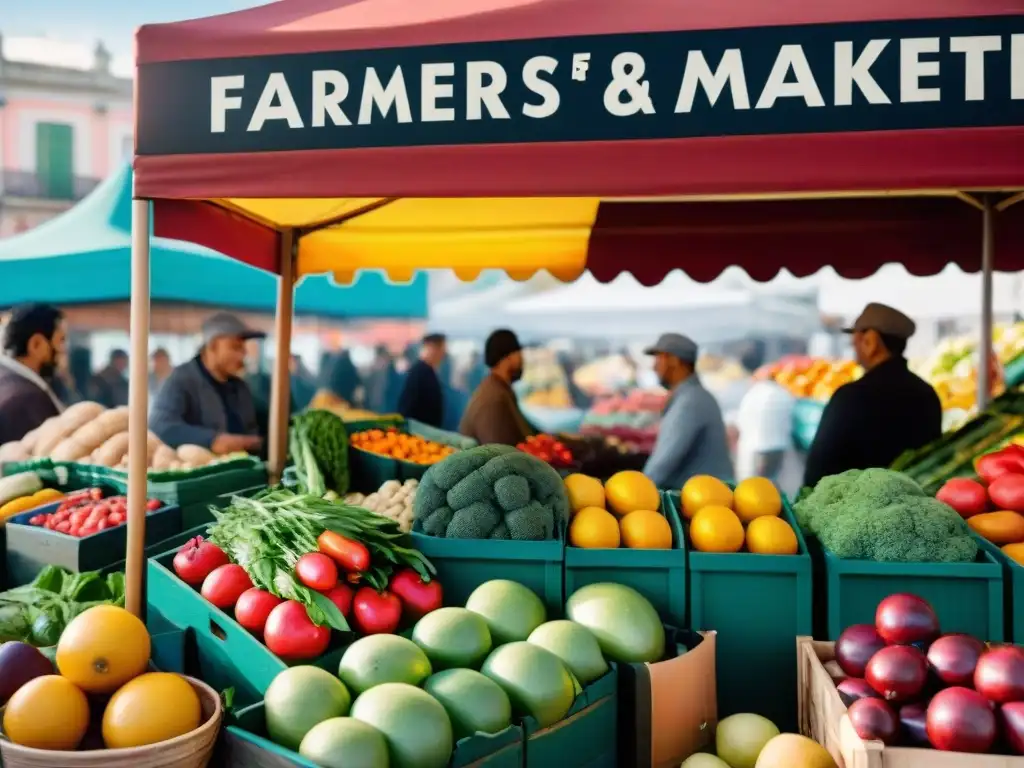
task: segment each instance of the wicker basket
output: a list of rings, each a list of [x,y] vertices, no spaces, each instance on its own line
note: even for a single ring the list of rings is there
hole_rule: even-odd
[[[209,685],[190,677],[186,677],[199,696],[202,708],[203,723],[192,732],[172,739],[143,747],[75,752],[42,750],[23,747],[0,739],[0,763],[6,768],[206,768],[210,762],[218,737],[223,716],[223,710],[220,697]]]

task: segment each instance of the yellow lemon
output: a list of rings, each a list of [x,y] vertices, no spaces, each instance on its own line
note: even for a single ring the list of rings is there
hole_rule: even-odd
[[[794,532],[788,523],[779,517],[769,516],[763,516],[750,521],[746,531],[746,542],[748,552],[762,554],[791,555],[798,554],[798,541]]]
[[[742,524],[736,514],[725,506],[712,505],[703,508],[695,514],[690,524],[690,538],[694,549],[700,552],[717,553],[737,553],[744,545],[744,532]]]
[[[634,510],[620,519],[620,526],[622,543],[626,548],[643,549],[672,549],[672,533],[671,528],[666,518],[658,512],[647,510]]]
[[[586,507],[578,511],[569,526],[569,543],[573,546],[581,548],[592,548],[605,549],[618,548],[620,544],[620,534],[619,523],[613,515],[600,507]]]
[[[603,485],[598,479],[579,473],[574,473],[567,476],[564,481],[565,489],[570,503],[572,514],[586,507],[594,507],[605,508],[605,491]]]
[[[605,483],[605,492],[609,507],[616,515],[623,516],[636,510],[657,510],[660,506],[660,495],[654,483],[641,472],[633,470],[617,472]]]
[[[739,483],[733,494],[733,508],[742,522],[747,523],[761,516],[778,516],[782,510],[782,501],[780,493],[772,482],[766,478],[760,477],[751,477]]]
[[[733,504],[733,494],[729,487],[722,481],[709,475],[697,475],[690,478],[684,485],[681,491],[681,500],[684,519],[692,519],[699,510],[707,506],[719,506],[731,509]]]

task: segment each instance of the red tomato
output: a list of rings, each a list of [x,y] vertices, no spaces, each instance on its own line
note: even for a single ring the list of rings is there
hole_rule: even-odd
[[[117,512],[112,512],[108,517],[108,522],[112,525],[116,526],[124,523],[126,518],[124,514]]]
[[[552,459],[552,456],[550,452],[546,450],[540,450],[535,453],[536,457],[545,462],[550,463]]]
[[[95,487],[88,490],[89,498],[95,501],[98,501],[102,499],[104,495],[103,489],[101,488]]]
[[[71,525],[70,521],[64,521],[56,525],[55,531],[56,530],[63,533],[69,533],[70,531]]]
[[[443,598],[442,586],[438,580],[434,579],[429,582],[424,582],[416,571],[410,568],[399,570],[392,578],[388,587],[401,601],[408,616],[414,619],[418,619],[442,606]]]
[[[87,524],[80,527],[78,535],[81,539],[82,538],[95,534],[97,530],[95,526],[91,524]]]
[[[29,525],[36,526],[41,526],[45,523],[48,516],[43,514],[37,514],[29,519]]]
[[[226,564],[219,566],[209,573],[203,581],[201,589],[202,596],[215,606],[224,609],[234,606],[241,594],[253,586],[251,579],[242,567],[236,564]]]
[[[158,499],[149,499],[146,504],[146,510],[152,512],[161,509],[164,505],[162,501]]]
[[[332,531],[324,531],[318,538],[318,547],[321,552],[327,555],[343,570],[350,573],[361,573],[367,570],[370,564],[370,555],[366,546],[360,542],[340,535]]]
[[[195,537],[187,542],[174,557],[173,566],[175,573],[184,581],[193,586],[198,586],[202,584],[208,575],[218,567],[229,563],[229,558],[220,548],[200,537]]]
[[[396,595],[388,591],[380,593],[370,587],[362,587],[356,593],[353,601],[352,616],[356,629],[364,635],[394,633],[399,626],[402,612],[402,603]]]
[[[350,618],[354,594],[354,590],[347,584],[339,584],[329,590],[324,591],[323,594],[337,606],[339,610],[346,619]]]
[[[310,619],[305,607],[297,601],[285,601],[271,610],[264,627],[264,641],[270,650],[284,660],[293,661],[313,659],[323,654],[329,645],[331,632],[329,626],[317,626]]]
[[[96,524],[96,528],[97,532],[105,530],[110,527],[108,522],[105,518],[101,518]]]
[[[310,588],[319,591],[329,590],[336,586],[338,581],[338,569],[333,560],[325,554],[317,553],[307,553],[300,557],[295,567],[295,573],[301,583]]]
[[[272,610],[285,601],[268,592],[255,587],[251,587],[241,594],[235,605],[235,619],[245,628],[255,633],[262,633]]]

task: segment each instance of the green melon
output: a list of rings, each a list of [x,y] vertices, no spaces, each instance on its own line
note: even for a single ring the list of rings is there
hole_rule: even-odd
[[[351,701],[350,693],[343,682],[325,670],[311,666],[296,666],[280,672],[273,680],[264,695],[264,708],[267,732],[272,741],[288,749],[297,750],[303,739],[314,726],[330,718],[341,717],[348,714]]]
[[[405,683],[416,686],[420,685],[433,671],[429,660],[421,648],[410,640],[397,635],[381,634],[363,637],[352,644],[344,653],[340,662],[338,675],[356,696],[375,686],[387,683]]]
[[[466,604],[467,609],[483,617],[489,628],[494,645],[526,640],[534,629],[546,620],[546,610],[543,603],[537,595],[521,584],[508,580],[492,580],[479,585],[470,595]]]
[[[456,741],[473,735],[478,732],[493,734],[506,729],[511,723],[511,703],[507,694],[497,683],[479,672],[469,669],[449,669],[432,675],[424,684],[424,690],[433,696],[443,705],[451,720]]]
[[[660,617],[650,602],[634,589],[620,584],[610,583],[595,583],[581,588],[571,595],[566,604],[566,614],[569,619],[589,629],[597,639],[602,652],[606,658],[623,663],[652,663],[662,660],[665,650],[665,633]]]
[[[298,750],[299,754],[323,768],[390,768],[387,744],[383,734],[375,728],[359,720],[349,717],[338,717],[326,720],[313,727],[304,737]]]
[[[492,648],[491,636],[486,621],[479,615],[464,608],[454,607],[444,607],[429,613],[419,620],[413,629],[412,640],[424,651],[435,671],[456,668],[478,669]]]
[[[569,711],[575,698],[575,688],[571,674],[565,664],[551,652],[527,642],[514,642],[499,647],[493,651],[484,663],[481,671],[504,689],[518,714],[532,716],[542,728],[549,726],[563,719]]]
[[[730,768],[729,765],[718,757],[710,754],[698,753],[684,760],[680,768]]]
[[[375,728],[382,733],[387,743],[391,768],[447,768],[454,745],[451,721],[442,704],[423,690],[404,683],[385,683],[369,690],[358,697],[352,706],[351,716]]]
[[[565,663],[582,685],[586,685],[607,673],[609,669],[596,638],[586,627],[568,620],[557,620],[547,622],[539,626],[530,635],[527,641],[553,653]]]

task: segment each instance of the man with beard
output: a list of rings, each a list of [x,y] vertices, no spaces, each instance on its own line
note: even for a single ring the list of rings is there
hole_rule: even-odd
[[[709,475],[727,481],[734,479],[726,430],[720,406],[714,396],[704,388],[695,372],[695,366],[698,356],[698,346],[693,340],[680,334],[663,334],[645,353],[654,356],[654,369],[662,386],[670,392],[653,450],[643,470],[658,488],[678,490],[694,475]]]
[[[44,304],[30,304],[14,307],[3,332],[3,349],[0,355],[0,444],[20,440],[48,419],[61,413],[64,406],[54,393],[51,385],[60,357],[64,354],[66,335],[63,314],[55,307]]]
[[[490,372],[473,394],[462,417],[459,427],[461,433],[476,440],[481,444],[504,444],[514,446],[537,432],[520,411],[512,385],[521,378],[523,371],[522,348],[515,334],[506,328],[492,332],[485,342],[484,361]]]
[[[236,316],[226,313],[218,313],[207,319],[202,328],[204,343],[196,358],[175,368],[161,388],[149,419],[151,430],[168,445],[175,448],[184,444],[200,445],[219,455],[243,451],[257,454],[263,445],[253,396],[241,375],[245,368],[246,341],[265,337],[262,332],[249,328]]]

